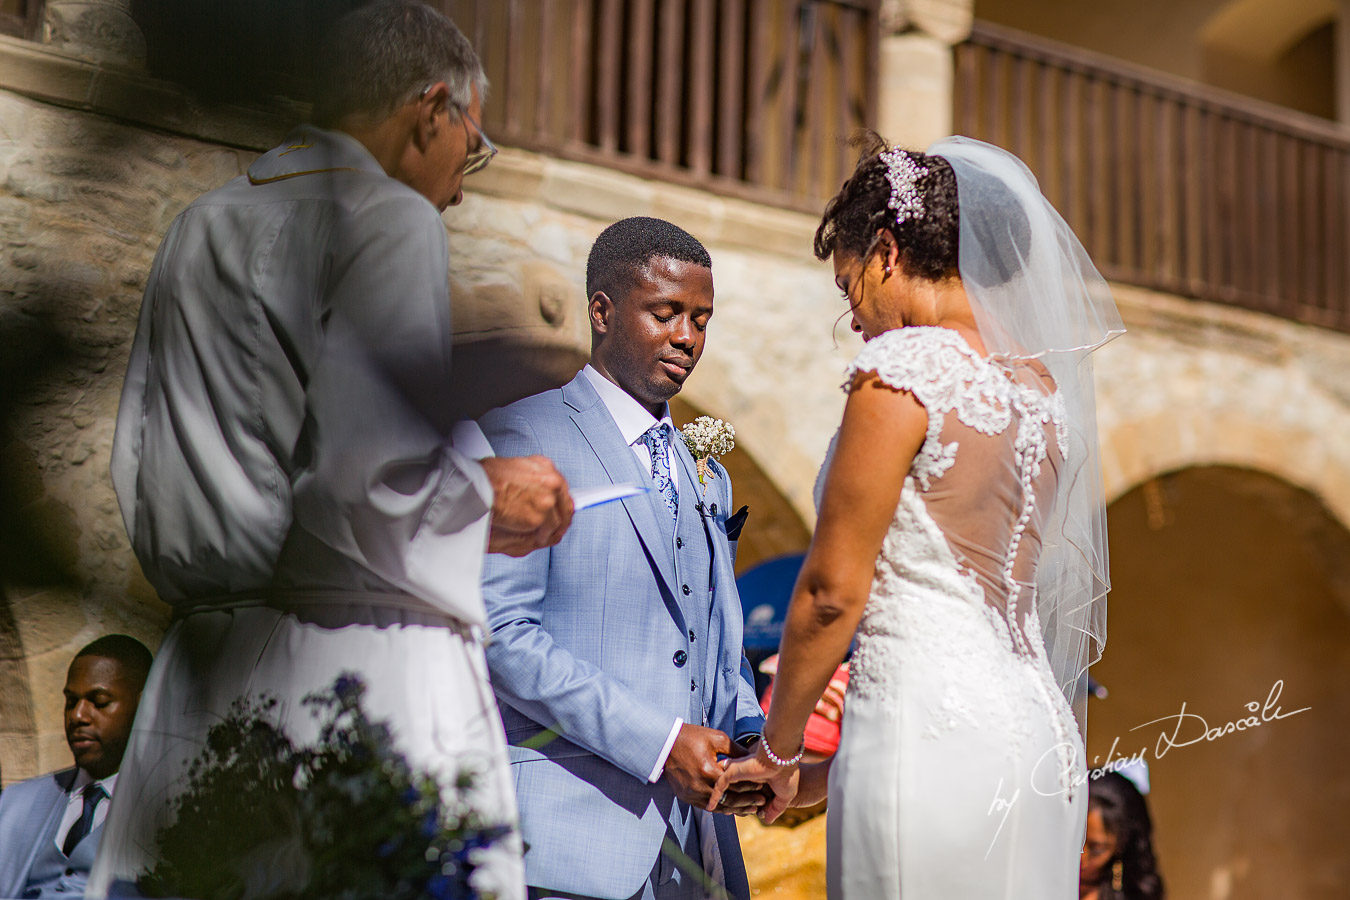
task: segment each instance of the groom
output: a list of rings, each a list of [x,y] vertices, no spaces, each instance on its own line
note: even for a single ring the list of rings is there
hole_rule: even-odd
[[[668,405],[700,358],[713,308],[712,262],[705,248],[688,233],[661,219],[625,218],[603,230],[590,251],[587,269],[592,360],[569,384],[488,413],[480,424],[498,455],[541,454],[551,458],[574,489],[632,482],[649,491],[578,514],[563,542],[520,559],[490,556],[485,568],[484,591],[492,637],[485,651],[507,734],[518,797],[530,898],[704,898],[722,884],[734,898],[749,898],[733,817],[703,813],[724,756],[741,756],[762,727],[751,671],[742,653],[742,617],[726,530],[732,495],[725,470],[713,463],[706,490],[698,482],[694,461],[671,423]],[[719,810],[746,814],[759,808],[760,794],[739,794]]]

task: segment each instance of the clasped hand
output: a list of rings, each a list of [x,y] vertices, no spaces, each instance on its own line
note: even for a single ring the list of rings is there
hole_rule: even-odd
[[[749,758],[750,751],[733,741],[722,731],[690,724],[683,724],[665,764],[664,774],[677,798],[691,805],[713,812],[745,816],[758,813],[772,797],[761,785],[739,784],[715,791],[731,760]]]
[[[772,823],[791,806],[798,793],[800,771],[797,765],[782,767],[770,761],[764,753],[762,742],[754,755],[747,754],[735,761],[729,761],[716,783],[705,808],[713,810],[729,796],[757,791],[761,792],[766,800],[758,812],[761,819],[766,823]]]

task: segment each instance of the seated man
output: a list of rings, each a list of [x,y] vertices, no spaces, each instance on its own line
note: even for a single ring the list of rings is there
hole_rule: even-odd
[[[65,733],[76,767],[15,784],[0,794],[0,898],[81,897],[94,859],[123,755],[152,658],[148,649],[133,637],[117,634],[104,636],[83,648],[71,662],[65,687]]]

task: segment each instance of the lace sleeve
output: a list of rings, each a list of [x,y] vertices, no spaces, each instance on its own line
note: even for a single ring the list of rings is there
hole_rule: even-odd
[[[959,335],[951,329],[932,327],[904,327],[885,332],[866,344],[846,370],[843,388],[848,393],[856,376],[859,372],[875,372],[882,381],[893,388],[911,393],[933,414],[940,415],[956,406],[956,395],[970,377],[969,369],[973,352]]]
[[[909,392],[925,407],[928,414],[926,438],[912,465],[911,472],[924,492],[930,488],[932,479],[941,476],[954,464],[958,446],[955,441],[945,445],[941,441],[944,414],[958,407],[962,392],[968,389],[971,379],[971,367],[979,360],[960,335],[951,329],[936,327],[906,327],[885,332],[869,342],[847,368],[843,390],[851,391],[854,378],[861,372],[875,372],[880,380],[894,389]]]

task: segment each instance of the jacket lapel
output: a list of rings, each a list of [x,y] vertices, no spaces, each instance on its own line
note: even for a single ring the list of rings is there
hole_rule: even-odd
[[[38,855],[49,842],[54,840],[66,807],[69,791],[78,776],[78,767],[49,775],[48,789],[43,792],[45,802],[36,804],[32,812],[32,822],[41,821],[41,825],[36,830],[36,839],[32,843],[24,861],[17,871],[20,878],[26,879]],[[23,883],[14,884],[15,892],[5,896],[18,896],[23,889]]]
[[[586,440],[612,483],[634,483],[646,486],[651,480],[650,474],[643,471],[630,447],[625,444],[612,417],[582,373],[563,388],[563,398],[573,410],[571,417]],[[669,515],[659,494],[650,491],[621,501],[646,551],[655,564],[671,598],[676,597],[674,578],[673,536],[658,517],[658,511],[668,519]]]

